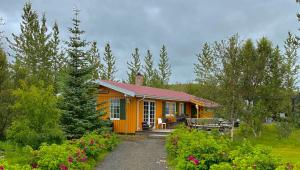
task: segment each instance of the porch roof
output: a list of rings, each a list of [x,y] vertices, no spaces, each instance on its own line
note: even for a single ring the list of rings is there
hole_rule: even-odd
[[[142,97],[152,99],[171,100],[176,101],[189,102],[202,106],[210,108],[217,107],[220,105],[212,101],[194,96],[183,92],[180,92],[171,90],[156,88],[144,86],[140,86],[131,84],[117,82],[113,81],[105,80],[100,80],[96,82],[98,83],[98,84],[103,86],[117,91],[133,97]]]

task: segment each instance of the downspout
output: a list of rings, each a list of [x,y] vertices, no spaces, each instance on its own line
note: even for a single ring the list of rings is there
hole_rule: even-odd
[[[137,101],[137,114],[136,112],[137,116],[137,122],[136,120],[137,124],[137,130],[140,130],[139,123],[139,102],[144,100],[145,99],[145,95],[144,94],[143,98]]]

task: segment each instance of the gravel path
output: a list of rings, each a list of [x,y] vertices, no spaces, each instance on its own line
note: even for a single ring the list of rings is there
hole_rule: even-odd
[[[164,146],[165,143],[163,139],[143,138],[136,138],[133,136],[128,138],[123,140],[123,141],[113,152],[109,153],[105,159],[99,164],[96,170],[163,170],[167,169],[166,160],[166,152]]]

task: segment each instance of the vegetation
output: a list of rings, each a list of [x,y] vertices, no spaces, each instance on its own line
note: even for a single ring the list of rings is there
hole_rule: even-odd
[[[166,145],[170,165],[176,169],[200,169],[204,170],[206,169],[219,170],[242,169],[259,169],[263,170],[270,169],[288,169],[292,167],[296,168],[300,165],[295,162],[289,162],[292,160],[284,161],[279,157],[283,155],[277,155],[277,150],[272,151],[272,149],[268,143],[259,143],[256,139],[258,138],[252,138],[253,140],[249,140],[242,139],[237,142],[231,142],[228,136],[224,135],[221,135],[217,132],[208,133],[180,127],[182,128],[177,129],[167,138]],[[259,144],[268,144],[268,146],[258,145]]]
[[[15,170],[23,169],[27,170],[36,169],[47,169],[51,170],[72,169],[84,169],[86,170],[93,169],[97,162],[103,158],[105,154],[113,149],[117,145],[118,141],[117,137],[113,134],[109,133],[104,133],[100,134],[94,132],[86,134],[81,138],[76,140],[66,141],[60,145],[54,144],[49,145],[49,144],[44,143],[40,146],[38,150],[33,150],[30,146],[24,147],[20,147],[16,145],[12,145],[4,142],[0,142],[0,150],[4,151],[4,158],[0,158],[0,168],[4,169]]]

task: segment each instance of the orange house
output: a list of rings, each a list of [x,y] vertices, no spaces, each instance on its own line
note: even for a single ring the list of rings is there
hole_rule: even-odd
[[[182,92],[150,87],[142,86],[143,82],[143,79],[141,75],[137,75],[136,81],[136,85],[105,80],[101,80],[97,82],[99,85],[99,91],[98,102],[102,102],[106,112],[108,113],[105,118],[108,118],[113,121],[113,128],[116,133],[134,133],[137,131],[141,131],[143,122],[149,125],[153,129],[161,128],[158,123],[159,118],[161,120],[167,117],[176,119],[176,116],[182,115],[186,117],[204,118],[205,117],[213,117],[212,112],[204,111],[208,108],[213,108],[218,106],[217,103],[204,99]]]

